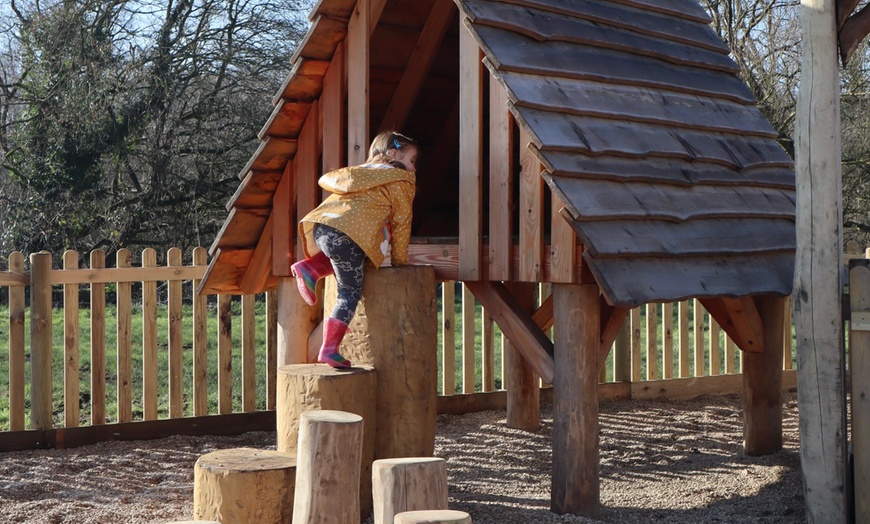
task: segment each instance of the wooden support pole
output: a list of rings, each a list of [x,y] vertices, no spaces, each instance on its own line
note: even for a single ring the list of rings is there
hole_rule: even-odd
[[[483,234],[482,219],[483,177],[483,99],[485,82],[482,53],[469,28],[464,17],[460,17],[459,39],[460,49],[460,96],[459,182],[460,186],[459,207],[460,222],[463,226],[459,232],[459,266],[458,275],[461,280],[480,280],[482,276],[482,238]]]
[[[356,414],[362,417],[365,423],[361,456],[360,508],[362,516],[367,517],[371,510],[372,468],[376,430],[376,400],[377,385],[376,374],[372,367],[357,365],[350,370],[337,370],[323,364],[296,364],[279,368],[277,374],[276,422],[277,430],[277,450],[296,455],[300,422],[303,413],[314,410],[337,410]]]
[[[369,107],[369,70],[370,58],[369,35],[369,10],[370,0],[358,0],[348,23],[348,31],[345,47],[347,58],[347,81],[348,107],[347,111],[348,125],[348,150],[347,159],[348,165],[357,165],[365,162],[367,155],[370,114]]]
[[[223,524],[243,524],[259,522],[291,522],[296,473],[296,456],[276,451],[244,448],[216,450],[203,456],[196,461],[194,469],[194,517],[197,522],[218,517]]]
[[[404,512],[397,515],[394,520],[394,524],[472,524],[472,520],[469,514],[461,511],[444,509],[446,510],[427,510]]]
[[[304,363],[308,362],[308,337],[318,324],[319,313],[315,307],[307,305],[300,295],[295,278],[281,278],[278,283],[277,296],[278,303],[277,320],[278,327],[277,338],[277,364],[279,368],[286,365]]]
[[[599,494],[599,464],[598,361],[600,333],[600,311],[599,288],[595,285],[554,284],[555,350],[553,456],[551,511],[560,514],[570,513],[592,518],[597,517],[600,509]]]
[[[782,448],[782,370],[783,324],[785,298],[771,295],[766,295],[755,298],[763,322],[765,346],[762,352],[744,352],[743,388],[744,448],[746,455],[756,456],[774,453]]]
[[[529,431],[536,431],[540,425],[540,378],[519,351],[506,339],[504,345],[504,352],[506,381],[509,385],[507,389],[507,398],[506,425],[511,428]],[[530,314],[534,312],[536,307],[537,287],[536,283],[518,282],[508,282],[504,284],[517,301],[522,310]]]
[[[30,254],[31,279],[31,429],[50,429],[52,425],[52,309],[50,276],[51,266],[51,254],[45,251]]]
[[[436,288],[434,269],[430,266],[402,266],[366,271],[363,294],[340,349],[341,353],[357,365],[373,365],[377,371],[376,424],[375,459],[415,456],[431,456],[434,452],[437,399],[437,316],[435,292]],[[335,278],[328,277],[326,286],[324,306],[328,311],[332,308],[337,296]]]
[[[360,465],[363,442],[363,419],[358,415],[332,409],[303,412],[300,421],[297,467],[292,523],[297,524],[360,524],[359,486],[360,482]]]
[[[795,126],[797,193],[796,212],[797,246],[795,275],[794,306],[798,368],[798,394],[801,456],[807,517],[807,522],[830,523],[846,522],[848,513],[846,472],[847,440],[846,425],[842,302],[842,196],[839,97],[839,66],[837,58],[836,0],[801,0],[802,50],[801,79],[798,97]]]
[[[850,293],[851,313],[849,345],[851,377],[851,409],[852,445],[854,469],[855,523],[870,523],[870,268],[863,266],[852,267],[850,274]]]
[[[408,511],[448,509],[448,495],[446,462],[443,458],[431,457],[408,457],[410,458],[382,459],[374,462],[372,472],[372,491],[374,511],[374,524],[392,524],[396,514]]]

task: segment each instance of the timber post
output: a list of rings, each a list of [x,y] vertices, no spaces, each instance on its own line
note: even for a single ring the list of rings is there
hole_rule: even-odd
[[[870,522],[870,399],[868,395],[870,391],[870,268],[863,266],[855,266],[850,271],[849,285],[851,310],[849,344],[851,379],[851,411],[852,445],[854,468],[855,522],[860,523]]]
[[[277,293],[278,297],[277,316],[278,327],[277,334],[277,364],[278,368],[286,365],[308,363],[308,341],[309,335],[317,326],[319,314],[314,306],[308,306],[302,298],[298,290],[295,278],[279,278]]]
[[[50,429],[52,425],[52,309],[50,275],[51,267],[51,254],[45,251],[30,254],[31,278],[31,360],[32,364],[31,385],[32,404],[31,409],[31,430]]]
[[[600,511],[599,489],[599,443],[598,360],[600,333],[600,308],[599,289],[597,285],[554,284],[555,365],[553,415],[553,464],[551,510],[559,514],[571,513],[595,519]]]
[[[845,361],[843,343],[843,320],[841,299],[843,288],[841,177],[841,160],[836,0],[801,0],[801,24],[803,28],[801,76],[795,127],[797,200],[796,205],[797,246],[794,287],[794,321],[797,335],[798,391],[801,460],[808,522],[831,523],[846,522],[848,513],[846,470],[847,442],[845,400]]]
[[[782,427],[782,361],[784,333],[783,326],[786,298],[770,295],[764,295],[756,297],[756,303],[764,325],[764,337],[765,345],[762,352],[743,352],[743,384],[744,450],[746,455],[753,456],[771,454],[781,449],[783,444]]]
[[[408,266],[366,270],[362,296],[340,349],[342,355],[350,359],[355,366],[372,365],[377,372],[375,458],[418,457],[433,456],[437,410],[437,309],[435,273],[431,266]],[[326,279],[325,310],[331,310],[337,297],[336,282],[332,276]]]
[[[529,431],[536,431],[540,425],[540,379],[526,360],[506,338],[504,345],[504,368],[506,377],[507,391],[506,425],[511,428]],[[531,314],[535,311],[537,292],[537,287],[536,283],[516,282],[506,283],[506,286],[524,311]]]

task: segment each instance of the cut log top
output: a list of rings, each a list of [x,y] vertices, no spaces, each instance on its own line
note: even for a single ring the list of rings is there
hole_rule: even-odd
[[[472,520],[469,514],[461,511],[453,510],[423,510],[419,511],[413,511],[405,512],[395,515],[394,524],[471,524]]]
[[[278,374],[284,374],[313,377],[340,377],[360,373],[372,372],[374,368],[369,365],[356,365],[349,369],[339,370],[331,367],[325,364],[291,364],[293,365],[281,366],[278,370]]]
[[[362,422],[364,419],[360,416],[355,414],[342,411],[332,410],[315,410],[302,413],[301,420],[305,420],[318,423],[349,424],[354,424]]]
[[[445,462],[445,459],[440,457],[402,457],[400,458],[392,458],[380,459],[374,462],[375,467],[387,467],[397,465],[433,463],[440,462]]]
[[[213,472],[250,471],[265,471],[292,467],[296,467],[296,459],[293,455],[272,450],[263,450],[248,448],[237,448],[214,451],[204,455],[197,460],[197,467]]]

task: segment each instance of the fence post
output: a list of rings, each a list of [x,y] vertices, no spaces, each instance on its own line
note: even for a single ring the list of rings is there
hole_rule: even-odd
[[[51,267],[51,254],[45,251],[30,254],[31,276],[31,394],[31,429],[50,429],[52,424],[52,324],[50,271]]]

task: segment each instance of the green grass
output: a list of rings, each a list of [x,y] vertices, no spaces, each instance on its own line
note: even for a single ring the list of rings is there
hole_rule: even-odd
[[[117,325],[115,308],[107,304],[105,333],[106,353],[106,422],[117,422]],[[63,392],[64,354],[63,310],[54,309],[52,330],[53,348],[52,361],[54,425],[62,428],[64,419],[64,396]],[[79,314],[79,350],[80,424],[90,424],[90,372],[91,366],[90,349],[91,331],[89,310],[82,308]],[[158,309],[157,327],[158,371],[158,415],[161,419],[168,415],[168,324],[166,307],[163,303]],[[132,325],[132,372],[133,420],[142,419],[142,320],[141,307],[134,305]],[[9,428],[9,381],[8,308],[0,306],[0,430]],[[258,410],[266,408],[266,392],[265,303],[260,299],[256,303],[256,406]],[[187,417],[193,414],[192,339],[193,334],[191,306],[183,306],[183,380],[184,412]],[[217,314],[214,307],[210,306],[208,316],[208,414],[217,413]],[[233,303],[234,314],[232,335],[233,411],[241,411],[241,350],[240,301],[236,299]],[[25,427],[29,427],[30,397],[30,324],[26,314],[25,319]]]
[[[116,312],[114,306],[106,305],[106,422],[117,422],[116,347]],[[87,400],[90,394],[90,327],[89,310],[82,308],[79,313],[80,405],[80,424],[90,424],[90,404]],[[56,308],[53,318],[53,410],[55,427],[62,427],[64,419],[63,392],[63,311]],[[165,302],[158,307],[158,417],[168,417],[168,329]],[[9,428],[9,391],[8,308],[0,305],[0,431]],[[141,307],[134,305],[132,328],[133,350],[132,405],[134,421],[142,419],[142,326]],[[266,394],[265,303],[259,299],[256,303],[256,409],[266,409]],[[217,413],[217,314],[214,304],[210,304],[208,316],[208,413]],[[183,314],[183,390],[186,416],[192,415],[192,332],[192,315],[190,306],[185,306]],[[233,301],[232,359],[233,379],[233,412],[241,411],[241,351],[240,300]],[[462,293],[457,291],[454,304],[455,374],[454,394],[462,392],[462,343]],[[475,300],[475,391],[482,391],[481,306]],[[495,390],[502,387],[502,338],[498,325],[493,325]],[[25,336],[25,403],[25,427],[29,427],[30,370],[29,361],[29,320],[26,315]],[[645,308],[641,309],[641,378],[645,379],[647,363],[646,349]],[[688,346],[691,373],[694,368],[693,308],[689,307],[690,331]],[[441,394],[442,334],[438,329],[438,387]],[[660,325],[657,334],[658,341],[657,370],[662,377],[662,331]],[[725,372],[725,334],[720,331],[720,371]],[[606,381],[613,381],[613,361],[612,352],[606,363]],[[673,363],[674,376],[678,376],[679,352],[675,346]],[[704,348],[709,347],[709,324],[704,324]],[[441,297],[439,292],[437,325],[441,325]],[[709,352],[705,351],[704,369],[709,370]],[[737,351],[736,369],[739,370],[740,351]],[[675,306],[673,320],[676,331],[677,310]],[[679,346],[678,334],[675,330],[674,345]]]

